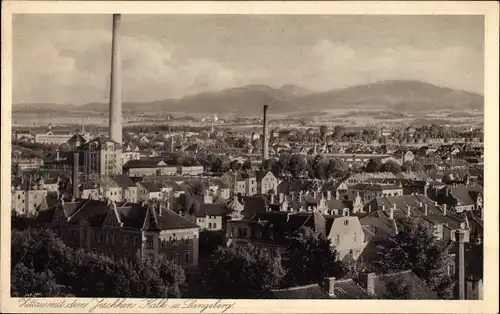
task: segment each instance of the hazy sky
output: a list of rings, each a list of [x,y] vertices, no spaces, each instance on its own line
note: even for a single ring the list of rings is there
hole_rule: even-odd
[[[122,20],[123,101],[144,101],[177,97],[209,90],[216,90],[249,84],[265,84],[276,87],[286,84],[294,84],[320,91],[389,79],[409,79],[426,81],[438,85],[467,90],[483,94],[483,72],[484,29],[482,16],[295,16],[273,15],[123,15]],[[15,15],[13,24],[13,102],[45,102],[68,103],[103,102],[108,101],[112,15]]]

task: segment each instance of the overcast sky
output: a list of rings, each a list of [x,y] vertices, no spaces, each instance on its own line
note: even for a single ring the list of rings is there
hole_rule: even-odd
[[[276,88],[286,84],[295,84],[317,91],[321,91],[390,79],[406,79],[426,81],[437,85],[467,90],[483,94],[483,73],[484,29],[482,16],[357,16],[211,15],[123,15],[122,20],[123,101],[145,101],[177,97],[209,90],[217,90],[249,84],[266,84]],[[13,102],[50,102],[80,104],[88,102],[103,102],[108,101],[112,15],[15,15],[13,23]]]

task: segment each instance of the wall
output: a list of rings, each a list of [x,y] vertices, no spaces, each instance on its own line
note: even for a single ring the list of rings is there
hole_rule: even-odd
[[[176,261],[178,265],[185,266],[183,267],[197,266],[199,257],[199,228],[190,228],[188,229],[181,229],[161,230],[159,237],[159,254],[166,256],[170,260]]]
[[[222,216],[210,216],[208,215],[204,217],[197,217],[196,221],[201,230],[209,230],[211,231],[222,230],[222,225],[223,223]]]
[[[366,245],[365,236],[361,225],[357,216],[347,216],[345,217],[340,217],[335,219],[329,232],[328,237],[331,241],[332,245],[337,251],[339,255],[339,259],[342,259],[352,251],[353,251],[353,258],[357,259]]]
[[[278,183],[277,178],[270,174],[267,174],[262,180],[260,184],[260,193],[262,194],[266,194],[271,190],[272,190],[276,193],[277,193],[277,189]]]
[[[127,187],[123,189],[123,200],[128,202],[135,203],[138,201],[138,188],[136,187]]]

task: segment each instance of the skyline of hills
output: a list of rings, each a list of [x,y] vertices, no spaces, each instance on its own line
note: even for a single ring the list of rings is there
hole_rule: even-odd
[[[420,81],[404,80],[386,80],[364,85],[360,85],[323,92],[315,92],[303,87],[291,84],[284,85],[279,88],[255,84],[195,94],[176,99],[166,99],[148,102],[131,102],[123,101],[123,112],[161,112],[204,113],[210,114],[215,113],[253,115],[261,113],[263,104],[268,104],[275,113],[288,113],[302,111],[326,111],[338,109],[375,110],[383,110],[407,112],[419,112],[431,110],[464,110],[471,109],[482,110],[484,105],[484,96],[475,93],[438,86]],[[79,105],[33,104],[13,104],[13,112],[24,112],[38,109],[74,112],[79,111],[89,111],[104,112],[108,111],[108,104],[104,102]]]

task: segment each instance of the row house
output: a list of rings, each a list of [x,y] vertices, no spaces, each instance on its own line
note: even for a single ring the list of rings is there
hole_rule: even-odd
[[[250,195],[258,194],[257,193],[257,184],[256,180],[255,175],[251,173],[249,174],[240,172],[232,171],[228,171],[221,176],[220,179],[224,184],[230,188],[235,194],[248,195],[247,192],[252,191],[256,193]]]
[[[124,201],[131,202],[138,202],[138,193],[137,186],[130,178],[125,175],[103,176],[94,176],[84,179],[79,188],[80,190],[80,198],[85,199],[91,199],[98,200],[109,199],[116,202],[120,202]]]
[[[432,226],[435,237],[446,242],[455,240],[454,234],[458,230],[466,230],[466,242],[469,242],[470,223],[465,215],[457,213],[445,206],[441,206],[424,195],[414,194],[416,195],[409,195],[386,197],[379,197],[364,205],[365,210],[369,214],[361,218],[361,222],[370,239],[385,238],[398,233],[399,226],[398,221],[407,218],[418,218]]]
[[[466,211],[476,211],[483,212],[483,187],[477,184],[471,185],[455,184],[453,185],[447,185],[440,189],[436,189],[433,194],[432,198],[440,204],[445,204],[458,213]]]
[[[387,184],[365,184],[361,183],[352,186],[348,188],[348,199],[353,200],[359,195],[364,203],[368,203],[375,198],[379,197],[394,196],[398,196],[403,195],[403,188],[401,185]]]
[[[349,186],[361,183],[369,183],[375,180],[379,182],[381,180],[388,184],[397,184],[397,179],[396,175],[390,172],[384,172],[370,173],[364,172],[362,173],[357,173],[352,175],[345,179],[345,183]]]
[[[271,205],[257,209],[249,207],[235,197],[229,205],[229,219],[227,223],[226,234],[228,245],[236,245],[250,243],[256,246],[275,252],[284,248],[284,244],[287,236],[303,227],[308,227],[327,236],[331,241],[332,247],[337,251],[339,259],[348,262],[356,260],[363,250],[366,243],[365,236],[358,217],[351,214],[349,208],[329,209],[324,202],[314,207],[310,206],[306,208],[302,207],[297,211],[283,203],[276,206]]]
[[[22,216],[36,216],[41,206],[49,195],[57,198],[59,194],[59,179],[47,179],[38,179],[34,180],[28,179],[27,180],[21,179],[15,179],[11,184],[11,210]]]
[[[327,197],[329,199],[333,198],[338,200],[341,199],[347,199],[348,195],[348,191],[349,189],[347,185],[344,181],[345,180],[339,180],[336,182],[328,182],[322,185],[322,191]]]
[[[123,169],[124,173],[131,177],[142,177],[146,176],[167,175],[176,175],[178,172],[176,166],[168,166],[163,160],[156,158],[148,158],[150,159],[130,160],[127,163],[123,165]]]
[[[257,188],[257,194],[268,194],[272,191],[272,194],[276,194],[277,189],[279,182],[278,178],[270,171],[256,171],[255,174],[256,174]]]
[[[165,195],[163,191],[162,190],[163,185],[161,183],[145,181],[142,181],[137,183],[138,197],[138,201],[141,202],[146,202],[152,200],[163,200]]]
[[[215,231],[224,230],[227,218],[227,209],[224,204],[212,203],[204,203],[197,209],[196,216],[196,223],[200,228],[202,230]]]
[[[61,199],[56,205],[40,213],[37,220],[55,231],[68,246],[75,248],[81,248],[86,251],[106,255],[112,258],[134,258],[138,253],[142,256],[150,255],[157,256],[164,256],[168,259],[184,267],[195,267],[198,263],[199,227],[172,211],[160,206],[148,205],[133,203],[117,203],[109,201],[87,200],[82,200],[74,202],[65,202]]]

